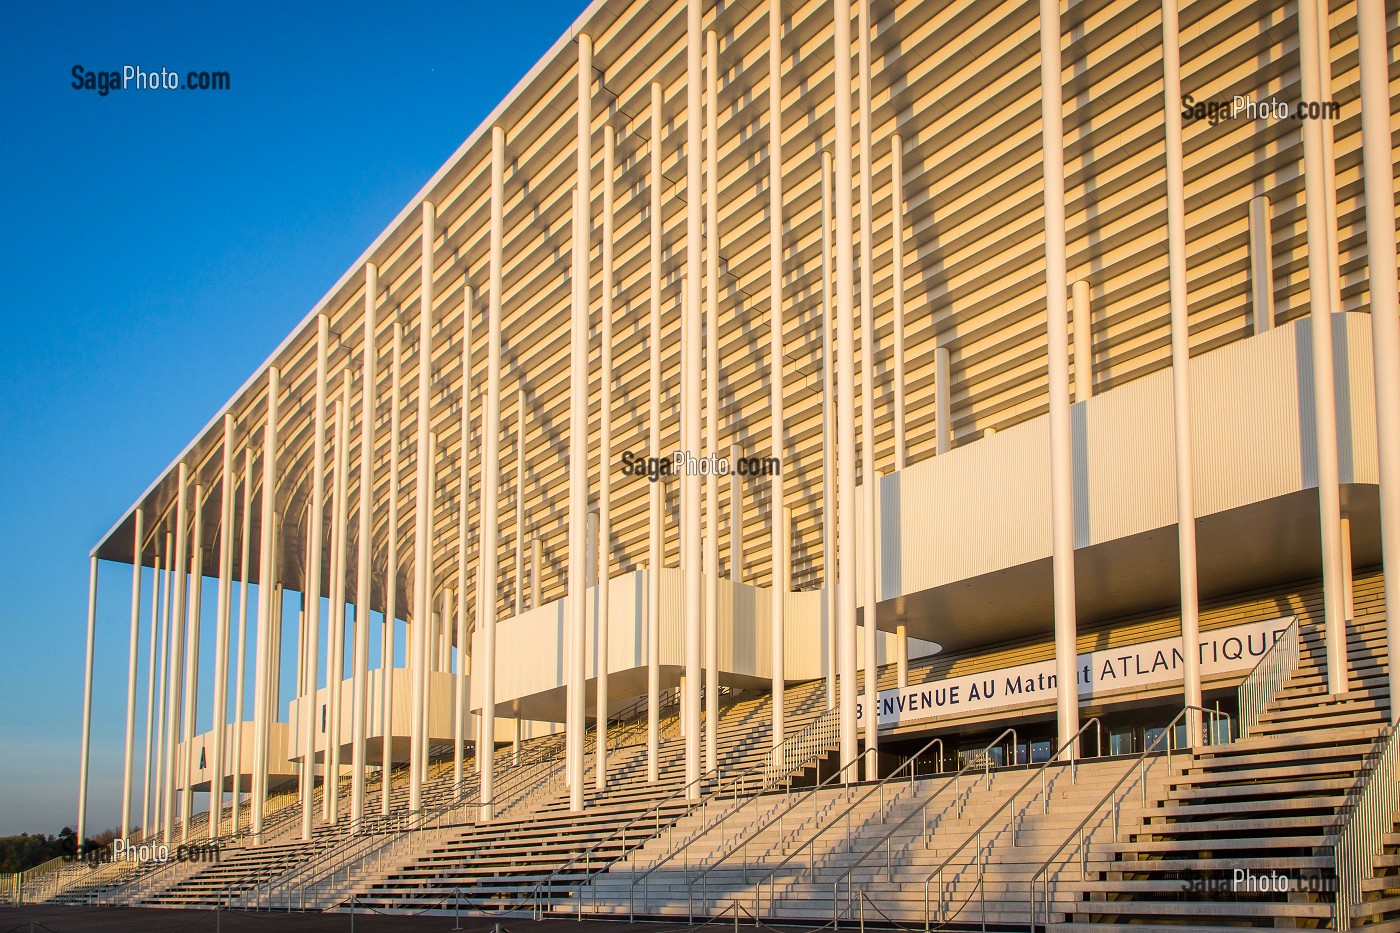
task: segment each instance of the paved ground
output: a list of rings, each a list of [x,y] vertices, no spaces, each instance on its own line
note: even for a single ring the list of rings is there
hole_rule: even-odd
[[[118,907],[62,907],[42,906],[0,908],[0,933],[175,933],[189,929],[190,933],[273,933],[280,930],[373,933],[421,933],[459,929],[468,933],[493,933],[499,922],[503,933],[673,933],[687,928],[683,925],[661,923],[639,924],[593,920],[577,921],[556,919],[537,922],[525,917],[490,918],[462,916],[459,927],[451,915],[404,917],[358,912],[352,918],[350,914],[222,912]],[[711,926],[719,933],[730,924],[722,922]]]

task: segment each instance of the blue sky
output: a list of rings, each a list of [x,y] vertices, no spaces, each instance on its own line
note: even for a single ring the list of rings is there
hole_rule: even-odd
[[[83,676],[88,553],[94,544],[581,12],[584,0],[537,0],[522,4],[466,2],[396,6],[355,3],[241,3],[9,4],[0,9],[0,110],[8,139],[0,149],[0,263],[5,365],[0,371],[0,763],[0,833],[56,831],[75,822]],[[89,831],[118,823],[124,727],[130,568],[103,564],[100,584]],[[232,88],[227,92],[135,91],[100,95],[71,88],[73,66],[118,71],[126,63],[147,69],[229,71]]]

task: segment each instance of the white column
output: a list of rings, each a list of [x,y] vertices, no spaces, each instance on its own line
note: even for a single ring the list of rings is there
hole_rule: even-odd
[[[482,499],[479,513],[481,542],[479,584],[482,588],[481,614],[481,657],[473,661],[473,671],[480,684],[482,745],[477,750],[480,772],[481,820],[490,821],[493,815],[493,794],[497,659],[496,644],[500,576],[498,561],[500,527],[499,512],[500,417],[503,298],[504,176],[506,157],[504,128],[495,125],[492,132],[488,331],[488,374],[482,434]]]
[[[409,651],[412,669],[410,799],[410,812],[417,812],[421,809],[423,773],[420,763],[426,750],[425,724],[422,713],[425,690],[426,643],[431,624],[431,543],[432,479],[430,406],[435,212],[432,202],[424,201],[422,208],[421,236],[419,342],[418,355],[417,439],[414,560],[415,568],[414,607],[412,621],[412,646]]]
[[[142,838],[148,838],[151,832],[152,806],[152,791],[153,741],[154,731],[159,633],[160,597],[164,558],[159,548],[159,532],[153,535],[156,548],[153,559],[150,632],[147,669],[148,673],[145,737],[144,745],[143,798],[141,817]]]
[[[1268,196],[1261,195],[1251,198],[1248,209],[1249,229],[1249,252],[1251,305],[1255,335],[1272,329],[1274,312],[1273,291],[1273,268],[1272,215],[1271,204]]]
[[[343,374],[340,396],[335,403],[332,528],[331,532],[332,564],[330,585],[328,638],[330,651],[327,668],[328,693],[326,763],[323,799],[323,815],[326,823],[339,823],[339,799],[341,772],[341,697],[344,678],[348,537],[348,459],[351,375],[348,367]]]
[[[172,581],[173,605],[168,627],[170,642],[167,671],[168,683],[166,688],[163,815],[163,838],[166,843],[174,843],[175,795],[178,777],[176,766],[176,742],[180,734],[181,686],[180,674],[183,668],[183,639],[186,598],[186,580],[188,545],[188,466],[182,462],[178,467],[174,573]]]
[[[687,0],[686,221],[685,295],[682,310],[682,450],[696,456],[701,444],[700,427],[702,243],[701,191],[702,103],[702,20],[701,0]],[[685,736],[685,776],[689,800],[700,799],[701,754],[699,712],[702,655],[703,591],[700,562],[700,477],[686,474],[681,478],[682,516],[680,554],[683,582],[683,606],[685,641],[685,669],[682,702]]]
[[[782,22],[782,0],[769,0],[768,20],[769,208],[769,264],[770,447],[778,466],[770,481],[770,517],[772,536],[772,576],[771,631],[772,680],[771,742],[776,749],[785,739],[785,610],[787,593],[790,589],[790,529],[787,518],[783,460],[786,452],[785,421],[785,394],[784,299],[783,282],[784,268],[783,219],[781,42]]]
[[[129,840],[131,832],[131,804],[134,763],[136,683],[139,653],[139,640],[141,597],[141,574],[143,563],[144,535],[144,511],[137,507],[134,517],[134,535],[132,569],[128,678],[122,797],[121,806],[121,837]]]
[[[611,125],[605,125],[601,256],[602,266],[602,283],[600,337],[600,401],[598,567],[596,661],[596,698],[595,783],[599,793],[607,789],[608,657],[610,609],[609,596],[611,541],[610,501],[611,489],[610,479],[612,430],[613,334],[612,328],[614,273],[614,179],[616,174],[615,131]]]
[[[836,0],[834,7],[834,152],[836,317],[837,469],[838,496],[836,536],[838,556],[837,622],[839,639],[840,693],[840,763],[843,767],[856,760],[858,749],[856,710],[859,690],[856,667],[857,612],[855,583],[858,557],[859,529],[855,522],[856,488],[855,480],[856,456],[854,353],[854,274],[852,201],[851,22],[850,0]]]
[[[737,583],[742,582],[744,574],[743,509],[743,477],[736,467],[744,453],[739,445],[731,443],[729,447],[729,461],[730,467],[728,496],[729,500],[729,523],[730,553],[728,571],[728,576],[731,581]]]
[[[369,673],[368,668],[371,619],[371,576],[373,545],[373,517],[372,510],[374,443],[374,415],[377,398],[376,304],[378,293],[377,266],[366,262],[361,381],[361,413],[357,559],[352,688],[352,757],[351,822],[356,829],[364,815]]]
[[[228,700],[228,660],[233,554],[232,530],[233,526],[234,490],[233,452],[235,420],[232,414],[226,413],[224,419],[222,470],[220,481],[221,504],[219,526],[219,571],[216,614],[216,638],[213,707],[211,721],[213,736],[210,762],[211,786],[209,798],[209,839],[218,839],[223,807],[224,742]]]
[[[1084,279],[1078,279],[1071,284],[1072,335],[1074,343],[1073,358],[1074,382],[1074,402],[1082,402],[1092,397],[1093,381],[1092,316],[1089,282]]]
[[[901,471],[908,463],[909,447],[904,428],[904,180],[904,139],[896,132],[890,139],[890,288],[894,296],[894,468]],[[908,662],[908,647],[906,643],[904,662]]]
[[[588,455],[587,440],[589,399],[588,346],[591,209],[591,133],[592,39],[582,32],[578,38],[576,183],[574,207],[571,329],[570,470],[568,573],[570,651],[568,685],[568,753],[571,811],[582,811],[584,801],[584,736],[585,732],[587,552],[586,528]]]
[[[542,562],[539,539],[531,537],[530,546],[530,607],[538,607],[541,603],[541,574]]]
[[[80,771],[77,825],[77,843],[79,852],[86,851],[86,822],[91,725],[92,697],[98,568],[98,559],[94,554],[90,559],[89,589],[87,627],[87,644],[85,658],[85,682],[82,734],[82,742],[80,752]]]
[[[521,372],[521,383],[517,389],[515,493],[515,539],[514,543],[515,557],[515,615],[521,615],[526,611],[525,564],[526,539],[525,530],[525,466],[527,461],[526,450],[526,395]]]
[[[950,350],[946,347],[940,346],[935,349],[935,414],[936,454],[943,454],[951,449],[953,437],[951,400]]]
[[[664,128],[661,85],[653,81],[651,86],[649,194],[650,198],[649,285],[649,404],[648,442],[650,455],[659,458],[664,456],[661,446],[661,359],[663,335],[661,313],[662,203],[662,158],[661,145]],[[663,560],[663,504],[664,488],[660,482],[649,483],[647,643],[646,647],[648,712],[647,743],[647,780],[653,784],[659,780],[659,719],[660,579]]]
[[[875,546],[877,477],[876,473],[874,384],[875,352],[873,312],[873,188],[871,157],[870,22],[870,0],[858,0],[858,66],[860,149],[860,195],[861,383],[862,516],[861,547],[865,656],[864,685],[866,780],[873,779],[878,773],[878,717],[875,713],[878,701],[877,624],[877,600]]]
[[[265,419],[262,470],[261,530],[259,548],[258,600],[254,704],[254,740],[251,796],[252,832],[256,843],[262,843],[268,768],[267,758],[269,726],[268,693],[270,650],[269,642],[273,631],[272,608],[275,587],[274,566],[276,511],[278,406],[280,391],[280,370],[273,365],[268,372],[267,406]]]
[[[168,672],[173,637],[170,623],[173,594],[174,560],[174,533],[167,532],[165,538],[165,568],[162,584],[163,593],[159,640],[158,697],[155,709],[156,720],[153,741],[153,802],[150,827],[142,838],[149,839],[159,823],[163,831],[163,807],[168,795],[165,781],[167,769],[165,740],[168,716]]]
[[[1364,187],[1377,425],[1381,532],[1385,606],[1390,657],[1400,655],[1400,432],[1393,429],[1400,421],[1400,305],[1397,295],[1396,229],[1393,196],[1393,161],[1385,11],[1380,3],[1357,3],[1357,14]],[[1400,663],[1389,666],[1389,696],[1400,697]],[[1391,719],[1400,723],[1400,701],[1391,700]]]
[[[385,648],[383,656],[384,690],[382,701],[383,742],[380,815],[389,816],[391,805],[391,773],[393,766],[393,699],[395,675],[395,650],[399,563],[399,519],[402,374],[403,324],[396,319],[393,324],[393,343],[391,371],[391,407],[386,544],[384,625],[385,629]],[[412,655],[407,643],[405,649],[406,658]]]
[[[1071,438],[1063,138],[1063,113],[1060,16],[1058,0],[1040,0],[1040,27],[1046,259],[1046,289],[1049,368],[1052,516],[1052,571],[1054,583],[1058,747],[1079,731],[1077,679],[1077,629],[1074,574],[1073,471]],[[1067,758],[1078,757],[1077,743],[1064,752]]]
[[[242,725],[244,718],[246,667],[250,587],[250,553],[253,475],[253,450],[250,442],[244,449],[244,478],[242,496],[240,574],[239,645],[236,664],[234,725],[232,749],[232,795],[230,817],[230,825],[234,833],[238,833],[242,769]]]
[[[718,238],[717,84],[719,65],[716,33],[710,29],[706,34],[707,69],[706,73],[705,208],[706,283],[705,294],[705,455],[718,456],[719,392],[718,265],[719,261]],[[718,673],[718,593],[719,487],[718,478],[713,471],[706,477],[703,545],[705,672],[705,768],[708,773],[717,767],[717,744],[719,688]]]
[[[458,532],[459,540],[458,583],[460,591],[458,629],[458,643],[463,661],[469,646],[466,622],[467,554],[470,485],[469,478],[469,453],[473,331],[472,319],[475,303],[473,290],[469,287],[464,289],[460,417],[459,514]],[[463,793],[463,767],[466,737],[466,719],[470,714],[465,665],[459,661],[457,675],[454,679],[454,766],[453,770],[454,796],[460,799]],[[485,491],[484,486],[480,508],[485,506]]]
[[[1327,652],[1328,693],[1337,694],[1347,691],[1345,624],[1343,616],[1339,473],[1332,329],[1332,314],[1340,309],[1333,287],[1329,242],[1326,176],[1334,170],[1326,157],[1322,120],[1303,120],[1305,201],[1307,210],[1309,287],[1318,485]],[[1308,101],[1325,101],[1319,32],[1319,12],[1315,0],[1304,0],[1298,4],[1300,37],[1299,44],[1302,98]]]
[[[1344,508],[1341,514],[1341,532],[1344,618],[1348,624],[1354,619],[1353,567],[1352,553],[1351,524],[1348,510]]]
[[[1183,651],[1183,699],[1186,706],[1201,707],[1201,685],[1195,515],[1194,506],[1189,369],[1190,356],[1184,201],[1184,167],[1181,116],[1177,103],[1181,97],[1180,54],[1177,0],[1163,0],[1164,104],[1171,332],[1172,344],[1172,382],[1182,641]],[[1200,740],[1200,720],[1194,712],[1187,717],[1189,739],[1193,746]],[[1076,331],[1080,328],[1079,317],[1075,318]],[[1087,293],[1082,307],[1088,308]]]
[[[301,830],[303,841],[310,841],[312,836],[316,738],[319,731],[319,702],[318,698],[325,490],[324,486],[326,421],[327,359],[329,343],[328,318],[323,312],[317,316],[318,333],[316,354],[312,480],[311,500],[308,512],[308,542],[305,605],[308,636],[306,665],[308,672],[306,692],[301,709],[302,719],[300,724],[302,752],[301,782],[307,790],[302,799],[303,808]],[[329,771],[323,787],[323,800],[329,789]],[[325,762],[330,761],[328,744]]]
[[[185,654],[184,717],[184,783],[181,796],[181,842],[186,841],[192,813],[193,783],[196,762],[193,739],[196,731],[197,704],[202,612],[202,584],[203,568],[202,521],[204,502],[204,486],[196,484],[193,504],[193,526],[189,573],[190,583],[190,600],[187,612],[187,628]]]
[[[836,450],[834,349],[832,345],[833,307],[832,283],[833,249],[831,230],[834,207],[831,187],[833,171],[831,153],[823,149],[821,173],[821,289],[823,448],[829,454],[822,458],[823,609],[826,617],[826,706],[828,710],[836,708],[838,677],[838,614],[836,563],[835,461],[830,453]]]

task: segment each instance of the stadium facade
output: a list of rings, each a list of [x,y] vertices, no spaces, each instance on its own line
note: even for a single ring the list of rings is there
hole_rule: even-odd
[[[887,779],[937,738],[937,772],[1140,754],[1236,741],[1312,662],[1308,711],[1366,697],[1381,761],[1392,761],[1397,671],[1382,659],[1400,640],[1400,337],[1396,269],[1397,7],[1379,0],[1135,0],[754,2],[597,0],[504,100],[93,550],[87,662],[90,712],[98,560],[131,565],[130,643],[129,670],[122,832],[173,842],[246,832],[254,843],[275,838],[272,812],[298,814],[288,839],[425,810],[436,767],[448,765],[463,826],[496,822],[532,747],[558,743],[568,812],[608,806],[610,780],[700,802],[737,766],[720,720],[734,703],[762,700],[747,729],[783,776],[820,758],[846,782]],[[1289,641],[1303,656],[1263,694],[1243,692]],[[85,715],[78,831],[85,829],[89,716]],[[197,823],[195,794],[207,795],[216,816]]]

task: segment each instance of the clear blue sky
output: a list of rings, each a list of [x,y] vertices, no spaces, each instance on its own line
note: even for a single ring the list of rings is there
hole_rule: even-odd
[[[83,676],[88,551],[580,13],[585,0],[433,4],[284,3],[7,4],[0,11],[0,120],[7,140],[0,150],[0,270],[4,365],[0,373],[0,832],[55,832],[75,822]],[[89,832],[119,822],[130,570],[103,564],[98,625]],[[141,67],[231,72],[231,91],[132,91],[106,95],[72,89],[72,67],[94,70]]]

